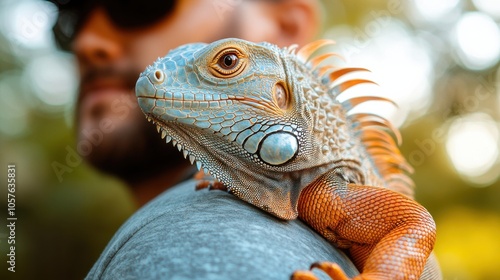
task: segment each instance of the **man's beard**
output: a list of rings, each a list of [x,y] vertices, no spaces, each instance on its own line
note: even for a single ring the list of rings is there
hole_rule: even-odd
[[[145,119],[141,122],[137,122],[136,126],[133,130],[119,131],[103,136],[107,139],[102,140],[110,145],[101,145],[103,148],[95,148],[86,158],[89,162],[98,169],[104,172],[122,179],[129,183],[136,183],[169,169],[173,169],[178,166],[185,164],[181,153],[170,144],[166,144],[157,132],[153,125],[147,122]]]
[[[135,99],[134,89],[136,80],[139,75],[138,71],[130,72],[125,72],[110,68],[103,69],[93,68],[82,77],[82,85],[90,83],[97,78],[121,79],[129,90],[126,95],[122,94],[122,98],[116,97],[110,102],[103,102],[93,106],[91,110],[83,112],[87,117],[82,121],[82,104],[86,98],[84,90],[80,94],[77,106],[77,118],[78,142],[85,141],[91,144],[90,152],[83,156],[91,164],[99,170],[122,179],[131,184],[141,181],[171,168],[186,164],[181,154],[171,145],[166,144],[161,138],[153,124],[147,122]],[[109,122],[106,127],[101,125],[106,118]]]

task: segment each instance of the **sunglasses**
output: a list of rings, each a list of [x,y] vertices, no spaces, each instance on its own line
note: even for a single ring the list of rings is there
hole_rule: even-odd
[[[114,24],[123,29],[132,29],[150,26],[171,13],[175,7],[176,0],[149,0],[151,1],[138,0],[61,0],[52,1],[59,7],[59,13],[57,21],[53,29],[56,41],[62,49],[69,50],[72,42],[81,27],[90,13],[97,7],[102,7]]]

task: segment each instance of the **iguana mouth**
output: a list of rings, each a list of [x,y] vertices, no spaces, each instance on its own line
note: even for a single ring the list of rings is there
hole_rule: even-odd
[[[193,151],[186,143],[194,143],[187,140],[195,137],[189,136],[194,132],[186,132],[187,128],[183,129],[184,127],[180,124],[173,121],[168,122],[164,120],[158,118],[152,114],[146,114],[147,120],[152,123],[156,125],[157,131],[161,134],[161,138],[165,140],[167,144],[170,143],[182,153],[185,159],[188,159],[192,165],[196,165],[199,171],[200,170],[205,167],[205,171],[208,171],[199,158],[197,158]],[[174,124],[178,129],[173,129],[169,127]],[[199,145],[200,148],[203,148],[202,145]]]
[[[189,160],[191,164],[196,166],[198,170],[202,171],[206,174],[211,176],[223,183],[228,183],[221,180],[218,175],[222,171],[209,168],[213,165],[208,164],[208,162],[219,162],[219,166],[224,166],[224,162],[221,158],[229,155],[223,151],[219,151],[216,149],[209,149],[202,143],[206,138],[217,137],[215,134],[209,134],[203,133],[203,129],[196,128],[186,124],[179,123],[174,120],[170,121],[158,118],[158,117],[151,113],[145,114],[148,121],[156,125],[158,133],[161,134],[161,138],[165,140],[167,144],[170,143],[182,153],[185,159]],[[228,190],[230,190],[231,186],[227,185]]]

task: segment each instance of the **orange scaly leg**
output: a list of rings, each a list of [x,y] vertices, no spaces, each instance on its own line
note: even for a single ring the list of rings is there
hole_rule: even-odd
[[[335,170],[316,180],[304,189],[300,196],[298,209],[300,218],[306,222],[326,238],[341,247],[348,249],[352,260],[362,273],[353,279],[419,279],[428,258],[433,248],[435,240],[435,224],[431,216],[426,209],[412,199],[398,193],[382,188],[349,184]],[[320,263],[313,266],[324,271],[335,279],[349,279],[339,266],[331,263]]]

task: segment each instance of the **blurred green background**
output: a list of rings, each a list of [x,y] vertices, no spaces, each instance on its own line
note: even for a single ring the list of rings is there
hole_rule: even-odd
[[[387,94],[398,103],[399,109],[370,104],[360,110],[374,111],[391,119],[400,127],[404,139],[402,151],[415,168],[416,197],[434,215],[438,228],[438,241],[435,249],[446,279],[500,279],[500,131],[499,61],[500,57],[500,2],[496,0],[363,0],[324,0],[325,25],[321,36],[338,41],[336,50],[344,56],[348,64],[371,69],[373,79],[381,85],[379,90]],[[78,84],[74,59],[71,54],[57,50],[51,30],[57,16],[57,9],[48,2],[32,0],[0,0],[0,169],[0,207],[5,210],[0,211],[0,278],[13,277],[7,270],[8,230],[5,225],[7,217],[7,164],[15,164],[17,177],[16,202],[16,279],[82,279],[115,231],[135,210],[131,195],[119,181],[99,174],[75,157],[68,157],[70,150],[75,150],[74,121],[74,106]],[[59,179],[55,172],[54,165],[73,163]]]

